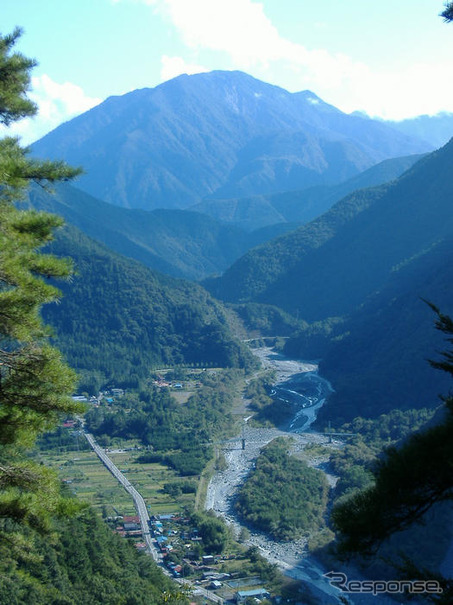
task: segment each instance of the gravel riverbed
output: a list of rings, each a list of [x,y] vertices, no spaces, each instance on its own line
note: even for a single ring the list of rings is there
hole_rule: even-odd
[[[261,449],[272,440],[281,436],[291,436],[293,440],[292,447],[294,451],[301,451],[310,443],[327,445],[329,441],[327,437],[319,433],[306,431],[316,418],[316,411],[324,403],[326,394],[331,389],[328,382],[319,377],[319,396],[309,408],[295,410],[296,415],[304,414],[304,418],[297,431],[280,430],[276,428],[256,428],[249,426],[244,422],[243,430],[236,440],[229,441],[222,449],[227,465],[226,469],[216,472],[209,483],[205,506],[207,510],[211,510],[225,519],[237,536],[243,527],[234,512],[233,505],[236,492],[252,469]],[[337,590],[333,588],[323,576],[324,571],[308,559],[307,542],[305,538],[289,542],[276,542],[263,533],[251,531],[247,544],[258,547],[262,555],[292,577],[305,580],[315,589],[323,603],[340,603]],[[295,377],[306,376],[316,380],[317,364],[292,360],[287,360],[276,354],[269,347],[255,350],[265,367],[274,369],[277,375],[276,387],[283,385]],[[306,460],[311,465],[321,469],[326,460],[321,457],[311,457]],[[331,485],[335,485],[336,477],[326,474]],[[243,438],[245,442],[244,450],[242,446]],[[329,444],[337,448],[339,444]]]
[[[338,441],[331,443],[326,435],[310,431],[310,427],[316,418],[317,411],[324,403],[332,389],[330,384],[316,373],[318,369],[316,363],[285,359],[268,347],[253,350],[264,366],[276,371],[276,390],[280,393],[289,393],[294,396],[295,416],[287,431],[274,428],[253,428],[246,423],[250,416],[245,407],[243,430],[237,438],[226,443],[221,449],[227,464],[226,469],[215,473],[209,483],[205,505],[206,510],[211,509],[218,515],[224,518],[238,537],[243,527],[234,512],[233,504],[236,493],[248,474],[253,468],[260,451],[267,443],[280,436],[293,437],[291,449],[300,454],[308,444],[319,444],[334,448],[343,447],[342,443]],[[276,542],[264,534],[249,529],[250,534],[246,544],[250,546],[257,546],[264,557],[272,563],[276,564],[286,575],[305,582],[321,605],[334,605],[344,603],[355,605],[370,605],[377,602],[373,595],[360,594],[346,595],[330,584],[324,574],[329,571],[324,569],[308,554],[307,539],[302,539],[290,542]],[[309,465],[320,469],[325,473],[330,485],[334,486],[338,478],[326,472],[326,457],[321,456],[307,455],[305,459]],[[316,388],[311,390],[313,397],[300,396],[297,392],[298,384],[306,384],[311,380]],[[379,605],[395,605],[396,601],[381,593],[378,598]],[[298,404],[303,399],[311,401],[307,408],[303,402],[298,409]],[[246,441],[242,450],[242,439]]]

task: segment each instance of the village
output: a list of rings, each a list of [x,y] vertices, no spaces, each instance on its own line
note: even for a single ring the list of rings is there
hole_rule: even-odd
[[[203,540],[197,528],[191,522],[190,517],[176,514],[163,514],[150,517],[149,529],[152,533],[155,545],[158,549],[162,558],[162,564],[174,578],[188,581],[195,589],[199,587],[211,591],[223,601],[242,603],[251,598],[256,603],[264,599],[270,599],[271,595],[260,577],[249,573],[246,554],[242,553],[212,555],[203,553]],[[107,519],[111,527],[115,526],[114,531],[123,537],[132,541],[137,549],[145,551],[146,547],[139,516],[126,516]]]
[[[106,517],[105,521],[115,533],[132,543],[137,550],[144,552],[149,550],[144,534],[150,534],[155,548],[159,554],[158,562],[175,580],[191,586],[195,597],[199,591],[205,603],[207,599],[217,602],[242,603],[249,599],[251,603],[258,603],[265,599],[270,600],[272,591],[268,581],[260,575],[259,567],[251,563],[247,548],[232,540],[230,545],[222,552],[211,554],[204,541],[200,531],[185,509],[178,513],[153,514],[155,506],[147,504],[150,518],[148,527],[143,527],[139,516],[132,514],[122,514]],[[183,379],[168,379],[165,372],[157,374],[153,383],[156,388],[172,390],[172,394],[179,402],[183,402],[189,394],[201,386],[198,377],[203,370],[191,370]],[[91,397],[84,393],[73,395],[74,399],[93,407],[112,408],[124,401],[126,393],[124,389],[111,387]],[[137,443],[123,442],[104,448],[105,455],[117,457],[126,452],[145,449]],[[75,433],[80,426],[77,420],[67,419],[63,424],[64,428]],[[122,471],[127,472],[122,465]]]

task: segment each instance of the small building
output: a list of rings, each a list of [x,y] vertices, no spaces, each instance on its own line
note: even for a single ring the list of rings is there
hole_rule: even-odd
[[[202,577],[203,579],[212,580],[224,580],[230,578],[230,574],[226,573],[219,573],[211,571],[210,571],[202,573]]]
[[[211,555],[204,555],[206,556],[202,556],[202,561],[203,565],[210,565],[214,564],[214,557]]]
[[[128,532],[136,531],[141,529],[140,524],[132,523],[124,523],[124,530]]]
[[[242,603],[248,598],[254,598],[259,600],[262,599],[266,599],[270,597],[269,592],[263,588],[258,589],[242,591],[238,591],[235,596],[237,604]]]
[[[180,577],[183,570],[182,566],[180,565],[175,565],[172,570],[174,576],[176,577]]]
[[[124,516],[123,518],[123,522],[124,530],[129,532],[132,531],[136,531],[141,529],[140,518],[137,516]]]
[[[157,538],[156,536],[156,541],[158,545],[158,546],[162,553],[167,552],[168,552],[168,549],[166,544],[168,539],[167,537],[163,536],[158,536]]]

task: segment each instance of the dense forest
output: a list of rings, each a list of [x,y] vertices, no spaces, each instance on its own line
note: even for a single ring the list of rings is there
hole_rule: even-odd
[[[2,521],[2,540],[0,544],[0,603],[18,605],[25,603],[36,605],[93,605],[97,604],[122,605],[146,605],[162,603],[163,593],[174,594],[177,602],[176,592],[173,584],[156,566],[150,557],[138,552],[134,546],[113,533],[94,512],[88,510],[76,517],[54,520],[49,534],[43,535],[35,530],[19,526],[12,521]]]
[[[288,454],[288,443],[283,439],[277,439],[263,449],[253,470],[240,490],[234,506],[240,516],[254,527],[264,531],[277,540],[293,540],[300,536],[322,527],[327,500],[328,486],[325,476],[321,471],[311,468],[304,462]]]
[[[121,409],[94,408],[86,414],[86,423],[88,430],[97,436],[103,445],[109,445],[112,438],[132,439],[137,438],[152,450],[142,455],[139,460],[143,462],[161,462],[173,468],[181,475],[200,475],[212,455],[212,444],[223,435],[228,435],[234,425],[231,410],[235,387],[238,377],[238,371],[230,370],[211,374],[204,372],[199,375],[199,379],[204,384],[183,404],[178,404],[168,391],[158,388],[143,390],[137,394],[130,394],[121,399]]]
[[[72,257],[76,273],[69,282],[57,284],[64,294],[58,305],[48,305],[43,312],[44,317],[55,329],[55,342],[81,376],[80,389],[95,394],[101,386],[110,383],[127,387],[136,387],[149,376],[154,367],[169,365],[194,365],[206,367],[252,367],[255,362],[249,351],[231,335],[226,316],[220,304],[213,300],[205,290],[193,283],[168,277],[152,271],[139,263],[116,254],[83,234],[74,227],[66,226],[49,248],[55,254]]]

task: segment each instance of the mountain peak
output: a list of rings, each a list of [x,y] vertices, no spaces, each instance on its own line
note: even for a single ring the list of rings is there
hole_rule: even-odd
[[[232,197],[299,189],[321,184],[331,184],[349,178],[386,158],[428,151],[425,146],[377,122],[358,120],[327,104],[311,91],[291,93],[280,87],[263,82],[242,71],[219,71],[179,76],[156,87],[138,90],[119,97],[112,97],[88,112],[63,125],[33,145],[33,154],[50,158],[61,158],[72,164],[85,166],[85,174],[78,182],[79,187],[93,196],[120,206],[136,208],[186,208],[206,198],[220,195]]]

